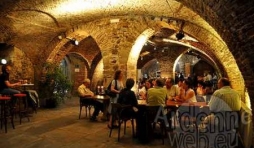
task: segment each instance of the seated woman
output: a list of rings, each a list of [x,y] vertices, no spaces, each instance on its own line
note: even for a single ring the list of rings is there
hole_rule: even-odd
[[[193,102],[197,102],[194,90],[191,88],[191,83],[190,81],[186,79],[186,80],[183,81],[182,88],[180,90],[180,94],[178,99],[177,97],[177,101],[186,102],[190,103]]]
[[[154,79],[148,79],[147,81],[146,79],[145,86],[140,89],[139,91],[139,95],[140,99],[146,100],[147,98],[147,93],[148,89],[153,88],[153,82],[152,84],[153,80]]]
[[[138,103],[136,97],[135,93],[131,89],[134,85],[134,79],[130,78],[129,77],[126,81],[126,88],[125,88],[120,92],[119,97],[117,103],[119,103],[123,105],[131,105],[133,107],[137,106]],[[130,117],[131,117],[135,116],[135,112],[134,112],[133,108],[129,108],[125,110],[124,110],[122,114],[125,116]]]
[[[206,92],[205,91],[205,83],[202,81],[198,81],[197,89],[196,92],[196,96],[197,94],[196,98],[198,102],[205,102],[204,96]]]
[[[12,84],[9,80],[9,75],[12,69],[10,65],[3,65],[2,68],[2,74],[0,76],[0,94],[5,95],[9,95],[12,97],[11,101],[11,102],[13,106],[16,102],[16,99],[13,97],[12,96],[15,94],[22,93],[18,90],[14,89],[13,88],[17,86],[21,86],[21,82],[13,83]]]

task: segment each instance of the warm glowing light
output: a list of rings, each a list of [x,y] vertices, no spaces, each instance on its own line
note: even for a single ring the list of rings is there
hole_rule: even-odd
[[[2,59],[1,62],[1,64],[7,64],[7,60],[6,59]]]
[[[94,12],[101,9],[101,8],[110,7],[120,6],[121,3],[122,5],[122,0],[86,0],[68,0],[61,3],[54,9],[51,10],[53,11],[52,13],[56,15],[62,15],[71,13],[72,14],[77,14],[81,13],[88,12],[90,13],[94,11]]]

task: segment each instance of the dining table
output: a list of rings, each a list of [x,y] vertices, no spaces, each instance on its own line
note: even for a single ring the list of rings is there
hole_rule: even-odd
[[[23,91],[24,91],[28,88],[26,87],[31,87],[35,85],[31,83],[25,83],[20,85],[23,87]]]

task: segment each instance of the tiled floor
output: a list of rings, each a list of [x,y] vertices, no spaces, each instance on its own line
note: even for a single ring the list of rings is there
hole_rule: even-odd
[[[4,129],[0,129],[0,148],[45,148],[49,147],[58,148],[58,147],[65,148],[71,147],[72,148],[86,147],[87,148],[91,147],[92,148],[96,147],[99,148],[107,147],[114,148],[125,148],[130,147],[135,148],[158,147],[162,148],[165,147],[170,148],[170,144],[166,139],[166,144],[162,145],[160,139],[155,139],[152,143],[148,144],[140,144],[137,139],[133,139],[131,136],[131,129],[128,125],[126,135],[123,136],[123,132],[120,141],[121,142],[117,142],[117,132],[115,129],[112,134],[112,138],[108,137],[109,131],[107,127],[107,122],[101,121],[95,122],[91,122],[83,116],[86,115],[83,113],[82,119],[78,119],[79,109],[78,98],[74,97],[66,101],[66,103],[55,109],[39,109],[38,112],[31,117],[29,122],[24,118],[21,125],[20,125],[17,118],[15,122],[16,129],[12,129],[12,128],[9,122],[8,127],[8,133],[4,133]],[[102,116],[101,114],[98,116]]]

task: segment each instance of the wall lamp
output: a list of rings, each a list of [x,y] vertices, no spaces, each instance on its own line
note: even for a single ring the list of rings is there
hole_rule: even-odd
[[[73,38],[65,37],[66,39],[70,40],[71,44],[76,45],[76,46],[79,45],[79,41],[77,39]],[[60,40],[63,39],[62,35],[59,35],[58,37]]]
[[[7,60],[5,59],[1,59],[1,64],[5,65],[6,63],[7,65]]]

